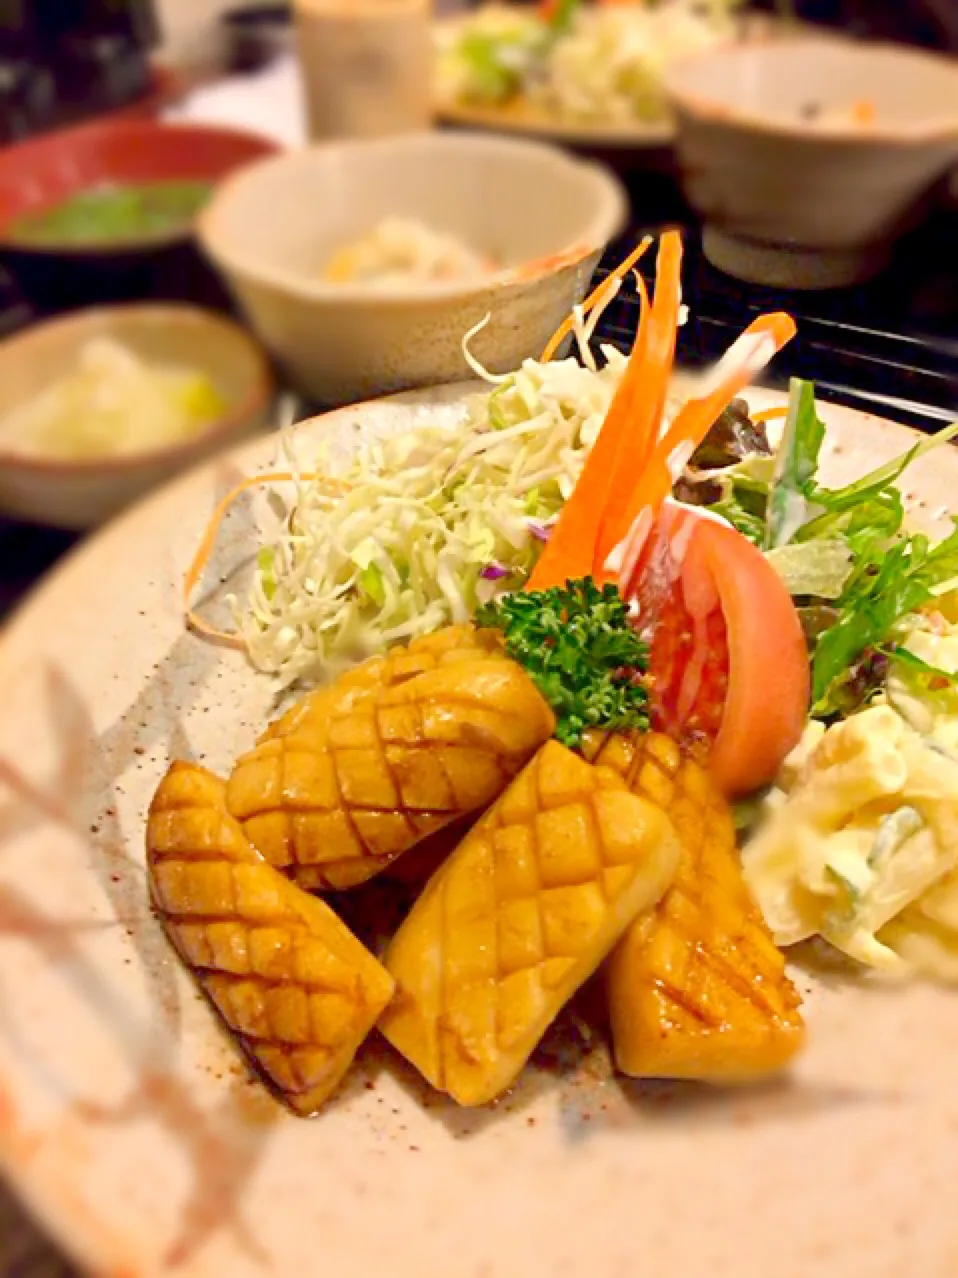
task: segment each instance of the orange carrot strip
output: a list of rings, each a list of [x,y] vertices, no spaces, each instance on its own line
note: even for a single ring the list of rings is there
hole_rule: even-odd
[[[668,343],[653,334],[659,290],[678,297],[681,260],[681,236],[675,231],[664,233],[660,245],[656,277],[656,300],[648,308],[644,285],[640,290],[642,317],[632,353],[600,431],[573,491],[525,588],[532,590],[546,589],[591,572],[603,517],[616,484],[622,484],[632,469],[631,454],[643,459],[654,445],[658,429],[658,418],[643,409],[655,399],[645,395],[646,384],[653,376],[649,368],[651,350],[668,347]],[[667,385],[669,373],[666,369],[663,382]],[[660,308],[659,325],[665,312]]]
[[[596,287],[583,303],[583,314],[587,316],[596,306],[605,302],[613,293],[617,284],[637,263],[647,251],[653,242],[652,237],[646,236],[632,252]],[[575,321],[573,315],[569,315],[560,325],[544,349],[539,362],[546,363],[553,358],[560,345],[574,329]]]
[[[647,347],[628,409],[632,424],[630,431],[622,433],[622,446],[615,460],[615,477],[610,482],[608,499],[600,517],[600,528],[594,551],[593,572],[600,575],[607,556],[620,538],[614,535],[629,508],[636,477],[642,475],[656,447],[673,368],[681,298],[682,241],[678,232],[669,232],[662,236],[657,266],[655,292],[648,329]]]
[[[750,413],[750,419],[755,424],[761,424],[773,420],[786,417],[788,413],[788,405],[783,405],[762,410],[754,414]]]
[[[644,468],[631,492],[630,500],[616,525],[609,529],[609,548],[614,547],[624,538],[642,510],[648,506],[656,511],[673,487],[669,462],[676,450],[684,446],[691,453],[703,440],[711,427],[728,405],[752,380],[755,374],[746,359],[733,364],[720,383],[706,395],[690,399],[683,407],[655,449],[648,465]],[[759,316],[742,335],[765,335],[771,338],[776,353],[795,335],[796,325],[791,316],[780,312]]]
[[[198,548],[184,576],[183,589],[183,604],[188,625],[198,634],[228,646],[242,649],[246,645],[238,633],[221,631],[207,623],[190,607],[190,600],[213,552],[220,527],[225,516],[234,502],[243,492],[260,485],[294,480],[296,476],[289,472],[273,472],[247,478],[237,485],[221,499],[215,508],[205,529]],[[324,480],[329,485],[331,495],[342,494],[349,486],[338,481],[328,479],[317,473],[307,473],[298,477],[304,480]]]

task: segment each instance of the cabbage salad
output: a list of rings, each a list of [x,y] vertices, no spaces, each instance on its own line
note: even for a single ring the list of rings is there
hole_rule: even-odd
[[[597,123],[660,123],[669,117],[662,75],[672,63],[734,35],[734,14],[740,0],[662,0],[658,3],[584,5],[574,0],[560,0],[552,7],[526,10],[494,5],[483,7],[461,24],[437,28],[439,93],[446,101],[495,106],[520,98],[561,120]]]
[[[425,426],[408,434],[361,446],[352,463],[340,468],[321,455],[315,468],[350,485],[344,496],[330,496],[325,485],[301,479],[281,536],[260,552],[250,597],[236,614],[252,663],[287,686],[297,680],[320,681],[356,660],[396,643],[471,618],[478,605],[522,584],[532,566],[602,424],[627,358],[610,346],[601,371],[571,358],[545,363],[528,360],[516,373],[498,379],[492,391],[474,396],[459,427]]]

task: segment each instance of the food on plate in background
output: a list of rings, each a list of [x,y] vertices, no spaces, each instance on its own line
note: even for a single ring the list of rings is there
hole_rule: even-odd
[[[432,1084],[466,1106],[492,1101],[511,1085],[560,1008],[600,964],[628,925],[658,902],[672,880],[679,855],[679,842],[662,810],[634,794],[609,770],[591,767],[557,742],[548,742],[436,873],[387,949],[385,964],[397,983],[397,993],[379,1025],[386,1037]]]
[[[147,832],[147,858],[153,902],[173,943],[245,1051],[287,1103],[303,1116],[315,1112],[336,1086],[394,991],[391,977],[325,903],[301,891],[263,861],[225,809],[223,782],[196,764],[174,763],[159,787],[150,809]]]
[[[326,282],[364,284],[386,288],[414,282],[449,282],[481,276],[497,269],[497,264],[490,258],[477,252],[457,238],[410,219],[392,218],[382,221],[361,238],[338,249],[329,260],[323,273]]]
[[[0,450],[47,459],[82,460],[128,456],[163,448],[197,436],[221,417],[227,404],[208,374],[183,367],[150,364],[113,338],[93,338],[80,349],[75,364],[50,385],[38,389],[35,395],[0,417]]]
[[[211,194],[213,184],[207,181],[170,180],[123,184],[106,184],[82,191],[49,208],[23,215],[7,230],[7,237],[11,242],[37,247],[118,245],[177,234],[192,222]]]
[[[581,4],[574,0],[549,0],[541,6],[524,9],[487,4],[466,18],[437,26],[438,80],[441,101],[485,105],[527,104],[561,120],[603,124],[662,123],[670,115],[662,80],[662,71],[676,60],[729,38],[735,31],[733,13],[740,5],[734,0],[714,0],[706,5],[690,0],[664,0],[658,4]]]
[[[785,962],[744,879],[738,855],[732,812],[704,768],[665,734],[589,732],[582,747],[585,758],[620,775],[632,791],[659,807],[670,818],[682,846],[674,880],[658,905],[632,924],[609,962],[607,979],[615,1059],[619,1070],[632,1076],[737,1081],[777,1072],[797,1053],[804,1040],[804,1025],[798,1010],[801,1001],[785,970]]]

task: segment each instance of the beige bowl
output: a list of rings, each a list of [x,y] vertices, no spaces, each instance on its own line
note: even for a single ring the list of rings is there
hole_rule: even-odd
[[[97,337],[112,337],[148,361],[192,367],[207,373],[228,405],[227,413],[195,438],[168,448],[117,458],[60,461],[35,458],[0,444],[0,514],[68,529],[83,530],[95,526],[170,476],[230,444],[236,443],[266,424],[275,390],[272,373],[261,350],[241,328],[224,318],[186,305],[132,305],[83,311],[38,326],[0,343],[0,418],[65,372],[83,345]]]
[[[921,212],[930,194],[958,160],[958,61],[892,45],[862,44],[825,36],[802,36],[716,50],[687,61],[667,74],[667,88],[676,113],[678,157],[688,198],[705,220],[704,250],[715,266],[741,278],[771,285],[816,288],[844,285],[869,277],[885,265],[894,240]],[[873,110],[873,120],[855,120],[856,103]]]
[[[628,202],[619,181],[598,166],[568,157],[546,144],[467,133],[415,134],[388,140],[324,144],[255,163],[222,187],[200,219],[200,242],[223,272],[253,326],[298,388],[323,404],[343,403],[397,390],[458,380],[470,375],[461,350],[462,337],[491,312],[491,321],[470,347],[487,368],[506,372],[537,353],[584,291],[605,245],[624,225]],[[321,277],[332,252],[391,217],[411,219],[452,235],[503,264],[502,270],[470,281],[410,285],[385,291],[357,284],[330,284]]]

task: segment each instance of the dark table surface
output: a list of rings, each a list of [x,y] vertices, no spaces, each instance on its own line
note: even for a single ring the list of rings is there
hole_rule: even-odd
[[[819,293],[759,289],[732,281],[707,265],[698,248],[698,237],[688,211],[667,174],[645,174],[632,181],[635,226],[606,254],[600,273],[622,258],[643,230],[678,222],[688,226],[684,296],[692,314],[680,337],[679,355],[685,363],[698,364],[715,359],[759,310],[788,309],[798,318],[800,335],[775,366],[772,376],[782,385],[790,374],[815,379],[823,397],[903,420],[925,430],[942,426],[958,411],[958,212],[943,212],[901,243],[892,266],[881,278],[861,288]],[[81,539],[60,531],[0,520],[0,619]],[[0,1190],[0,1274],[24,1278],[59,1277],[75,1271],[27,1220],[14,1201]],[[623,344],[631,339],[637,318],[634,297],[625,296],[608,310],[599,331],[600,338]],[[0,277],[0,338],[21,328],[32,319]],[[923,409],[883,404],[881,396],[927,406]]]

